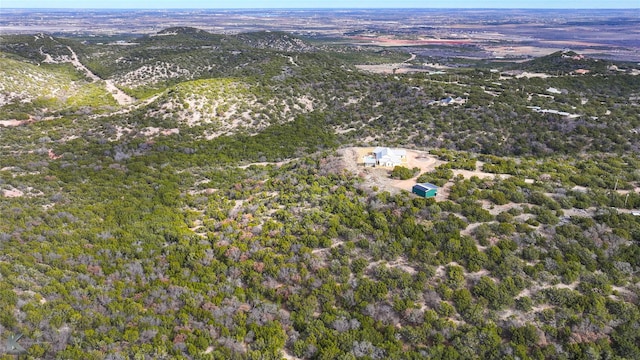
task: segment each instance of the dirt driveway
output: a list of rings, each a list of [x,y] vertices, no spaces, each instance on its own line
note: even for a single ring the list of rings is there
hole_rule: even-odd
[[[388,167],[365,168],[363,161],[364,156],[371,153],[374,147],[351,147],[342,149],[341,153],[344,158],[346,168],[355,173],[365,180],[366,184],[372,188],[374,187],[394,193],[405,190],[410,192],[420,174],[434,170],[439,165],[446,163],[446,161],[440,160],[435,156],[430,154],[426,151],[416,150],[406,150],[406,159],[401,165],[411,169],[416,167],[420,169],[419,174],[412,178],[407,180],[394,180],[389,177],[389,172],[393,169]],[[481,171],[482,166],[482,162],[477,162],[477,167],[475,171],[453,169],[454,176],[461,175],[465,178],[470,178],[474,176],[481,178],[493,178],[495,177],[506,178],[511,175],[489,173]],[[441,201],[447,199],[452,182],[448,182],[445,186],[439,189],[436,200]]]

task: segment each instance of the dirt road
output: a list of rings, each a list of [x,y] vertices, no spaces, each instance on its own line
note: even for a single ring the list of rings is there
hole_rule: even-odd
[[[136,100],[131,97],[115,86],[112,80],[108,79],[104,80],[106,89],[110,92],[119,105],[123,106],[131,104]],[[79,70],[85,73],[87,77],[93,80],[94,82],[103,80],[89,70],[86,66],[80,62],[78,57],[74,50],[68,46],[67,47],[71,54],[71,63]]]
[[[406,158],[401,165],[411,169],[416,168],[420,169],[419,174],[409,180],[394,180],[389,177],[389,172],[393,169],[384,167],[369,168],[365,168],[363,162],[363,157],[372,152],[373,148],[361,147],[351,147],[340,150],[345,161],[345,165],[347,169],[363,178],[369,187],[373,188],[374,186],[392,193],[397,193],[402,190],[411,191],[413,186],[417,183],[417,178],[423,173],[432,171],[439,165],[446,163],[446,161],[440,160],[435,156],[430,154],[426,151],[414,150],[406,150]],[[511,176],[507,174],[495,174],[481,171],[481,163],[478,163],[475,171],[453,169],[454,176],[461,175],[466,179],[476,176],[480,178],[492,178],[496,177],[505,178]],[[453,183],[450,181],[443,187],[438,190],[438,194],[436,200],[440,201],[448,199],[449,190]]]

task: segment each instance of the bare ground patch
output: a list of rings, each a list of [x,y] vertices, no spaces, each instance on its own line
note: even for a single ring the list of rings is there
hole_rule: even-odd
[[[410,168],[420,168],[419,174],[408,180],[397,180],[389,178],[389,173],[393,168],[380,166],[373,168],[365,168],[363,157],[373,151],[374,147],[351,147],[340,150],[340,153],[343,157],[345,161],[345,168],[350,171],[360,176],[370,188],[376,187],[383,191],[388,191],[393,194],[403,190],[410,192],[416,183],[420,174],[432,171],[438,166],[447,162],[441,160],[425,151],[417,150],[410,150],[406,149],[406,158],[401,165]],[[470,178],[474,176],[481,178],[493,178],[497,177],[503,179],[507,178],[511,175],[490,173],[479,170],[480,164],[475,171],[453,169],[454,176],[460,175],[466,178]],[[440,201],[448,199],[449,189],[453,183],[450,181],[438,190],[438,194],[436,200]]]

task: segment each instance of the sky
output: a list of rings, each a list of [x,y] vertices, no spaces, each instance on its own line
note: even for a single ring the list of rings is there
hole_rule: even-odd
[[[432,0],[327,0],[323,1],[313,0],[158,0],[109,0],[105,1],[89,0],[0,0],[0,9],[5,8],[135,8],[142,9],[191,8],[544,8],[586,9],[593,8],[629,8],[640,9],[640,0],[619,0],[615,1],[589,0],[456,0],[452,1]]]

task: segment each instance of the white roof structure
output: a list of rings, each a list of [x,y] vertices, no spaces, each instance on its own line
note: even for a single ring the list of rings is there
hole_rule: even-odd
[[[377,163],[384,166],[395,165],[400,165],[405,157],[406,159],[406,150],[402,149],[392,149],[384,147],[376,147],[373,152],[375,156]]]

